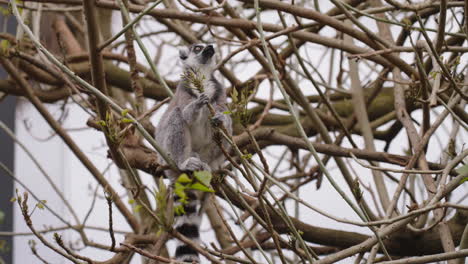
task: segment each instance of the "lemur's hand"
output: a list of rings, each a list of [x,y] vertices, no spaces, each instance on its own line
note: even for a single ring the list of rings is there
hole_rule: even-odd
[[[208,104],[210,100],[209,96],[205,93],[203,93],[198,96],[198,98],[188,104],[184,106],[182,113],[184,120],[188,123],[186,124],[191,124],[196,120],[197,120],[200,114],[204,112],[205,111],[200,111],[205,108],[203,107]]]
[[[202,92],[196,100],[196,103],[198,106],[202,106],[208,104],[210,99],[208,95],[209,94],[203,93]]]
[[[212,125],[216,127],[218,127],[222,124],[225,123],[226,119],[226,118],[225,114],[221,113],[222,112],[217,112],[211,119]]]

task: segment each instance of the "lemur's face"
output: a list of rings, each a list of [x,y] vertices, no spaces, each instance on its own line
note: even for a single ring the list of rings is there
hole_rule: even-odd
[[[180,50],[179,55],[185,68],[190,69],[194,71],[199,71],[204,74],[211,74],[215,67],[215,60],[214,56],[215,52],[213,45],[209,44],[192,44],[188,50]]]

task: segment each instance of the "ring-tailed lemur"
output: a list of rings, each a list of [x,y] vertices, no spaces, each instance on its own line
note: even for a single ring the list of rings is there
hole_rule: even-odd
[[[178,51],[182,61],[184,73],[177,88],[176,92],[156,129],[156,139],[168,153],[181,171],[189,171],[206,170],[210,171],[219,169],[225,159],[223,154],[213,138],[213,128],[211,122],[222,122],[229,132],[232,132],[230,117],[222,113],[226,110],[226,93],[224,87],[213,77],[213,71],[215,66],[214,49],[212,45],[194,44],[187,50]],[[187,194],[190,202],[184,206],[185,214],[176,218],[175,227],[179,232],[195,241],[199,240],[199,228],[201,220],[201,192],[193,191]],[[175,256],[177,260],[190,262],[195,261],[200,262],[197,252],[187,245],[179,243],[176,248]],[[194,88],[192,81],[187,77],[194,73],[204,76],[202,83],[203,93]],[[173,181],[179,176],[172,171],[167,171],[165,175]],[[207,106],[208,102],[212,105],[216,113],[213,118]]]

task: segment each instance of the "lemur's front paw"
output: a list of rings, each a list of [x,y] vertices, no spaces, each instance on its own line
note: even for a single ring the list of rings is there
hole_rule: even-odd
[[[197,99],[197,104],[201,106],[202,105],[208,104],[210,100],[209,96],[205,93],[201,93]]]
[[[205,163],[199,159],[194,157],[191,157],[186,160],[185,160],[180,169],[184,171],[211,171],[210,166]]]

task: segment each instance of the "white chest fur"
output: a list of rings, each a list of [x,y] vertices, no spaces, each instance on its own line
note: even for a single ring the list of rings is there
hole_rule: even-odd
[[[192,149],[196,152],[198,152],[204,148],[212,142],[212,128],[210,122],[210,114],[208,108],[204,106],[196,121],[194,125],[191,126]]]
[[[216,85],[213,81],[209,80],[205,80],[204,82],[203,80],[203,89],[204,93],[206,93],[210,98],[214,98],[213,97],[216,92]],[[200,95],[200,91],[197,89],[193,89],[194,93],[197,97]]]

